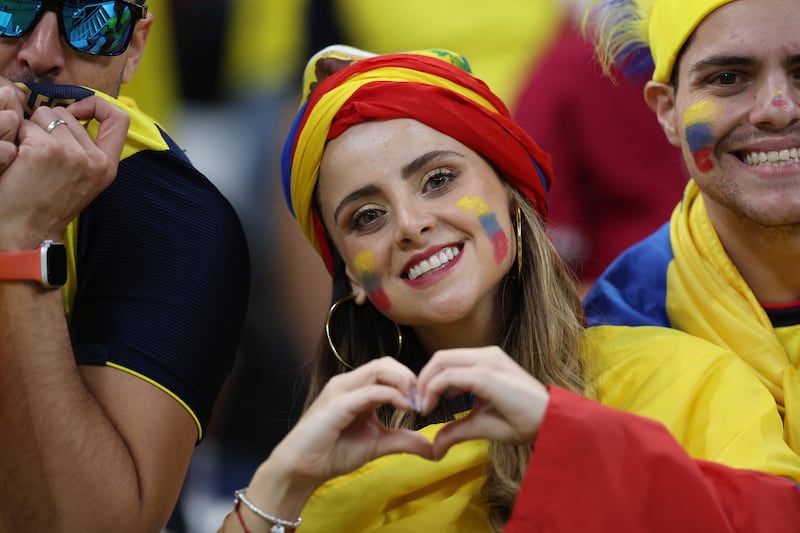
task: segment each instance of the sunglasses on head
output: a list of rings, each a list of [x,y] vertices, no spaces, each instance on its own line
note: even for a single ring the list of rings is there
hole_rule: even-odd
[[[38,23],[45,11],[52,10],[57,14],[60,29],[71,48],[87,54],[105,56],[114,56],[123,53],[131,41],[134,25],[138,20],[147,16],[147,5],[124,0],[0,0],[0,37],[15,38],[21,37]]]

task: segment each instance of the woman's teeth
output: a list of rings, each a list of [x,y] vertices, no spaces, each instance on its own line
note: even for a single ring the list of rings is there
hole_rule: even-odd
[[[448,247],[433,255],[427,259],[423,260],[419,263],[408,270],[408,279],[413,280],[432,270],[436,269],[446,264],[459,254],[459,248],[455,247]]]

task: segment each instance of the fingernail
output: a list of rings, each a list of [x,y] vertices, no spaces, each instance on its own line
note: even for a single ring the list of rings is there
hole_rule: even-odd
[[[412,390],[411,404],[413,409],[416,411],[419,411],[418,404],[418,396],[416,387],[413,387]]]

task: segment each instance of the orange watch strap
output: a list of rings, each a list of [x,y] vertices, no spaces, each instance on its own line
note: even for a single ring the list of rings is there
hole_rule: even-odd
[[[31,250],[14,252],[0,252],[0,280],[31,280],[40,281],[42,278],[42,261],[41,257],[42,251],[41,247],[35,250]]]

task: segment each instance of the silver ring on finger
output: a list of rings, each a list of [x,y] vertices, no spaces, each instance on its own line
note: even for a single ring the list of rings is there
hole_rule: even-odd
[[[48,134],[52,132],[55,128],[59,126],[59,125],[66,124],[66,121],[62,119],[56,119],[49,123],[49,124],[46,129],[46,131]]]

